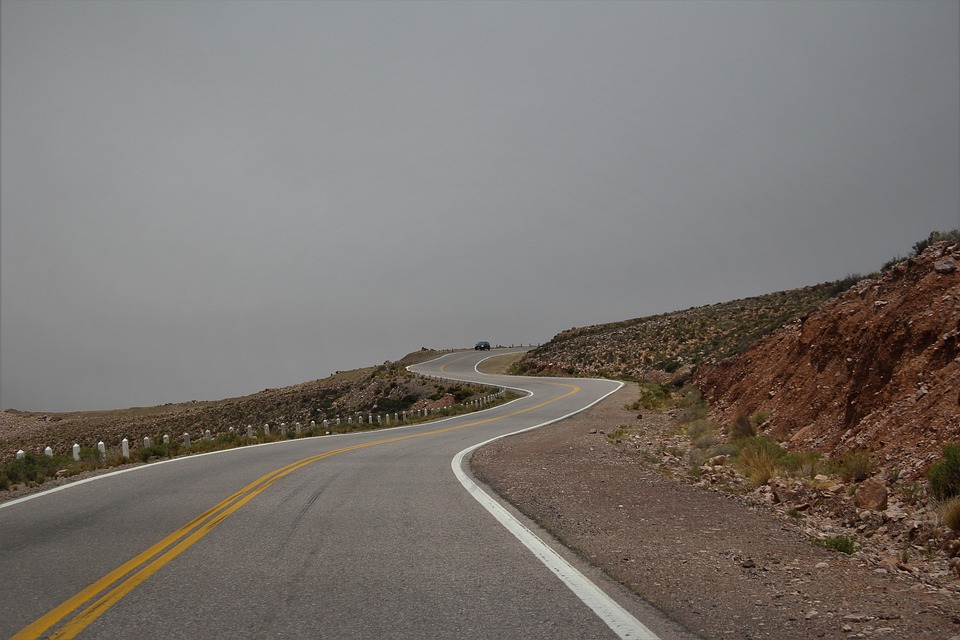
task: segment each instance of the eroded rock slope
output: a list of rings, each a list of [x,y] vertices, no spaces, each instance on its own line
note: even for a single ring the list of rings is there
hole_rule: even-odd
[[[693,381],[700,386],[716,420],[729,424],[737,415],[754,416],[759,413],[768,416],[761,429],[764,434],[785,440],[791,449],[816,449],[834,458],[854,450],[870,452],[880,465],[904,478],[918,477],[939,458],[943,444],[960,441],[960,357],[960,244],[935,243],[920,255],[901,262],[875,279],[864,280],[811,313],[785,325],[751,345],[744,353],[699,370]]]

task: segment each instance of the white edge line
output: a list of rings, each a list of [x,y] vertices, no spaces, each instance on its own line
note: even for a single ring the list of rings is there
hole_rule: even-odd
[[[334,433],[326,435],[291,439],[242,446],[195,454],[185,454],[172,458],[146,463],[138,464],[111,472],[107,472],[79,480],[70,481],[64,484],[18,498],[0,502],[0,510],[54,493],[121,474],[153,468],[157,465],[186,461],[212,455],[236,453],[254,448],[303,442],[315,438],[331,438],[349,436],[372,436],[390,431],[414,429],[426,425],[433,425],[463,417],[463,414],[444,418],[406,425],[361,431],[342,433]],[[521,398],[517,398],[501,405],[473,412],[469,415],[474,415],[513,403]]]
[[[587,407],[547,422],[496,437],[463,450],[452,459],[451,466],[456,477],[468,492],[553,573],[620,638],[635,640],[659,640],[658,636],[602,590],[593,582],[568,562],[474,482],[463,470],[464,459],[478,448],[502,438],[545,426],[567,418],[588,408],[621,388],[622,382],[618,387]]]
[[[661,640],[658,636],[555,551],[478,485],[463,470],[464,459],[477,449],[502,438],[539,428],[566,419],[591,407],[623,387],[624,382],[617,382],[618,386],[589,405],[565,415],[527,428],[495,437],[467,448],[456,454],[451,462],[453,472],[463,487],[503,526],[523,544],[620,638],[634,640]],[[515,387],[511,388],[533,394],[529,390]]]

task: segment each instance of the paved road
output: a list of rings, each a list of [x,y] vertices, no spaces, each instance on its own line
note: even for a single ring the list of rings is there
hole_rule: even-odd
[[[0,637],[154,638],[687,638],[643,603],[551,543],[544,545],[494,500],[473,487],[462,460],[475,445],[504,434],[550,422],[588,406],[618,388],[616,383],[601,381],[482,377],[473,366],[491,353],[457,353],[414,368],[423,373],[497,383],[526,390],[530,395],[495,409],[415,427],[282,442],[153,464],[0,506]]]

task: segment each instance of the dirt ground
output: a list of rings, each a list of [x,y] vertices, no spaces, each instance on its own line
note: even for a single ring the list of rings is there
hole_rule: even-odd
[[[813,638],[875,638],[960,640],[960,600],[955,589],[929,586],[907,574],[894,574],[869,564],[859,551],[849,556],[814,544],[798,525],[768,507],[751,503],[743,497],[700,486],[655,469],[640,456],[627,454],[606,436],[619,425],[636,421],[636,412],[624,408],[637,398],[636,386],[628,385],[593,408],[561,423],[492,443],[476,452],[471,463],[476,476],[563,542],[694,633],[706,638],[805,640]],[[642,418],[668,432],[670,417],[653,413]]]

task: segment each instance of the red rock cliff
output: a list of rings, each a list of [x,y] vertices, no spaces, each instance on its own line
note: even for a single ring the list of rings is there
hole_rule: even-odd
[[[939,457],[943,443],[960,441],[960,357],[960,244],[941,243],[930,246],[918,257],[903,261],[876,279],[864,280],[799,321],[784,326],[756,343],[741,355],[701,369],[695,379],[710,404],[714,419],[727,424],[740,414],[768,413],[769,419],[762,428],[763,434],[787,440],[790,449],[816,449],[835,457],[851,450],[869,450],[883,467],[900,470],[902,477],[917,477]]]

